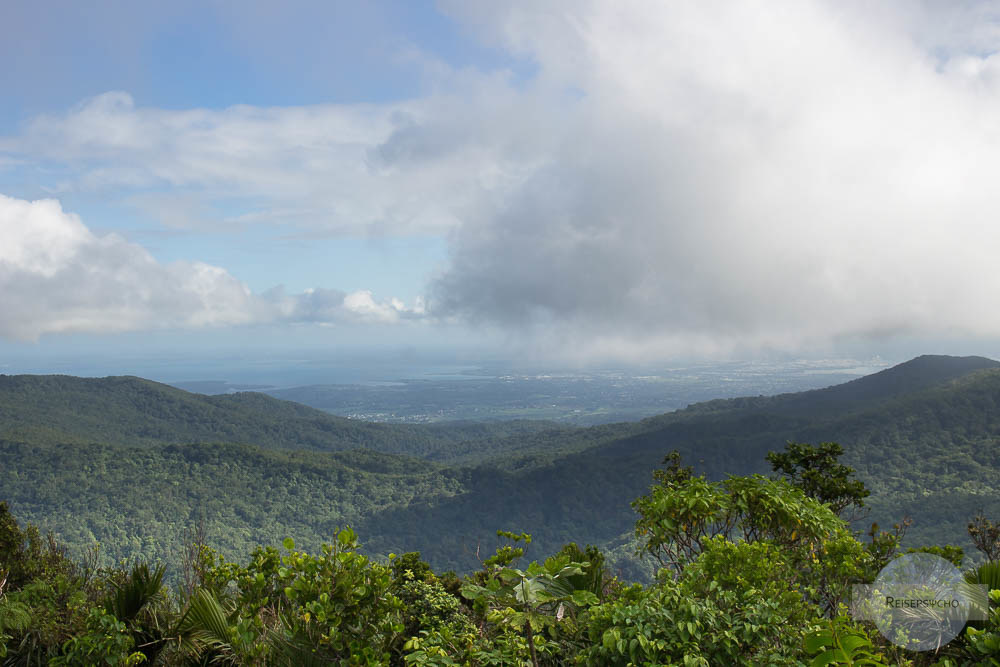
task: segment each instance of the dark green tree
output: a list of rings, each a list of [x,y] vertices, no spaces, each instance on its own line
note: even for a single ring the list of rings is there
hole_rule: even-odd
[[[855,469],[838,462],[844,451],[838,443],[825,442],[816,447],[808,444],[788,442],[784,453],[769,452],[766,457],[775,472],[780,474],[811,497],[828,504],[833,511],[849,522],[866,516],[867,510],[864,500],[871,494],[862,481],[854,479]]]

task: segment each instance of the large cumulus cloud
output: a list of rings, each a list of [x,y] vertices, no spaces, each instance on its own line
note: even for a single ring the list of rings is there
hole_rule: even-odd
[[[1000,245],[1000,191],[994,183],[1000,164],[1000,58],[989,54],[1000,41],[979,22],[975,43],[956,42],[955,21],[983,19],[982,7],[923,8],[922,12],[842,3],[572,3],[555,3],[541,13],[532,4],[456,5],[455,11],[499,42],[538,61],[543,85],[579,90],[580,101],[550,125],[559,137],[544,164],[495,210],[465,223],[455,236],[452,266],[437,282],[434,305],[444,311],[533,330],[552,339],[620,351],[729,349],[739,346],[794,348],[812,342],[896,334],[1000,335],[1000,313],[983,307],[1000,297],[1000,277],[994,256]]]
[[[1000,13],[994,3],[731,2],[446,2],[445,9],[482,40],[534,64],[531,76],[440,68],[427,96],[389,104],[176,111],[144,108],[118,92],[89,100],[66,113],[37,117],[4,143],[9,159],[66,165],[64,189],[171,190],[192,202],[216,197],[245,210],[229,224],[290,224],[325,233],[362,235],[441,234],[451,242],[449,263],[428,287],[427,313],[501,328],[523,339],[585,354],[641,355],[733,350],[736,346],[793,348],[865,336],[1000,336],[1000,311],[990,308],[1000,291],[997,269],[1000,151]],[[271,318],[335,321],[344,311],[378,321],[423,316],[423,310],[334,291],[246,296],[227,274],[211,274],[180,297],[251,305],[186,308],[187,317],[234,322],[263,307]],[[87,242],[109,254],[121,241]],[[183,213],[163,222],[183,225]]]

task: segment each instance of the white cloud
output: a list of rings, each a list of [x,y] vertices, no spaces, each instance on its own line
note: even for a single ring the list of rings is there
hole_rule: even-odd
[[[51,161],[69,167],[63,188],[126,190],[140,206],[146,187],[182,194],[163,220],[180,227],[221,199],[242,209],[229,224],[291,224],[319,233],[379,235],[447,234],[452,242],[450,264],[434,282],[428,312],[505,328],[549,349],[585,351],[589,355],[667,355],[689,351],[725,353],[737,346],[795,348],[810,343],[895,334],[1000,336],[1000,312],[990,308],[1000,291],[995,254],[1000,245],[1000,191],[994,183],[1000,164],[1000,40],[995,3],[729,2],[450,2],[449,11],[484,38],[537,64],[537,77],[522,83],[502,74],[441,70],[433,95],[394,104],[172,111],[143,108],[122,92],[99,96],[64,114],[38,117],[4,143],[10,159]],[[297,297],[272,292],[250,301],[295,321],[393,321],[422,316],[422,308],[377,301],[368,293],[317,290]]]
[[[211,327],[280,322],[332,324],[359,323],[392,323],[422,316],[422,307],[407,308],[401,301],[377,302],[369,291],[346,293],[322,289],[291,296],[276,290],[258,296],[222,268],[199,262],[158,263],[145,249],[114,234],[95,236],[76,215],[64,212],[57,200],[25,201],[0,195],[0,337],[32,341],[45,334],[73,332],[114,332],[134,330]]]
[[[817,2],[767,3],[553,3],[540,13],[534,3],[453,3],[455,12],[503,44],[537,60],[544,85],[580,90],[580,102],[551,125],[560,138],[547,163],[491,213],[467,222],[456,235],[452,267],[437,283],[435,308],[527,330],[553,347],[624,356],[769,347],[788,349],[851,337],[882,337],[898,334],[997,336],[1000,332],[1000,313],[983,308],[1000,294],[1000,279],[993,256],[1000,243],[1000,227],[994,222],[1000,199],[993,176],[1000,167],[1000,84],[993,75],[995,58],[979,53],[990,34],[995,52],[997,31],[978,30],[974,51],[954,41],[960,9],[951,10],[948,35],[933,35],[934,17],[906,15],[906,6],[871,15],[867,5]]]
[[[381,302],[377,301],[371,291],[363,290],[347,293],[336,289],[314,288],[297,295],[286,295],[280,287],[263,294],[262,299],[277,311],[276,319],[285,322],[332,324],[393,324],[406,320],[422,319],[425,315],[423,303],[418,297],[413,307],[407,307],[401,300],[394,298]]]
[[[233,107],[228,109],[173,111],[138,107],[126,92],[109,92],[87,100],[65,114],[39,116],[28,122],[21,134],[0,144],[10,155],[70,165],[73,174],[57,185],[62,191],[136,191],[130,201],[169,225],[193,225],[163,211],[161,189],[180,195],[188,208],[208,208],[216,200],[241,209],[234,221],[292,225],[330,233],[357,236],[442,233],[457,225],[462,212],[478,205],[483,194],[516,179],[524,166],[519,156],[503,157],[504,144],[533,144],[541,138],[496,131],[509,104],[494,105],[511,93],[504,76],[471,79],[460,90],[420,100],[388,105],[322,105],[292,108]]]
[[[64,212],[57,201],[47,200],[31,202],[0,196],[0,336],[31,340],[45,333],[89,331],[119,331],[148,328],[242,324],[254,319],[252,298],[246,287],[222,269],[197,262],[158,263],[148,252],[114,234],[95,236],[75,215]]]

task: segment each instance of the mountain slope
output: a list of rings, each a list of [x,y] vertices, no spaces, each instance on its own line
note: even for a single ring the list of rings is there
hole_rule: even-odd
[[[438,568],[475,568],[477,547],[489,554],[498,528],[534,533],[533,555],[549,554],[566,541],[603,544],[631,530],[634,519],[629,503],[648,489],[652,471],[673,448],[709,477],[768,471],[764,456],[791,439],[806,442],[839,441],[871,491],[872,518],[884,526],[912,514],[911,543],[963,542],[965,522],[980,506],[996,518],[1000,509],[1000,363],[981,358],[923,357],[871,376],[816,392],[707,402],[640,422],[579,429],[513,424],[506,433],[489,426],[463,425],[456,431],[358,423],[252,393],[207,398],[129,377],[100,380],[0,378],[0,433],[38,439],[2,444],[0,499],[9,498],[18,514],[75,538],[70,543],[81,549],[90,535],[116,547],[115,553],[173,554],[181,535],[206,512],[218,539],[234,556],[257,542],[276,544],[287,535],[309,542],[327,537],[334,526],[351,522],[372,552],[419,550]],[[162,444],[161,434],[185,443],[238,438],[267,447],[288,449],[315,436],[314,450],[370,443],[440,461],[464,461],[462,468],[359,450],[338,453],[275,451],[248,446]],[[103,468],[88,466],[90,460],[104,461]]]
[[[935,387],[977,371],[1000,368],[1000,362],[978,356],[958,357],[939,355],[924,355],[871,375],[823,389],[775,397],[773,410],[782,414],[815,417],[838,415],[848,412],[872,408],[875,404]]]
[[[729,399],[720,399],[694,404],[685,409],[643,420],[648,423],[671,422],[684,417],[718,412],[731,414],[741,411],[772,414],[793,417],[819,418],[842,416],[849,412],[868,409],[880,403],[937,386],[978,371],[1000,368],[1000,362],[977,356],[958,357],[942,355],[924,355],[876,373],[821,389],[770,396],[744,397]]]
[[[202,525],[213,547],[233,556],[246,554],[255,544],[279,544],[284,537],[292,537],[303,547],[317,549],[322,541],[329,541],[337,529],[387,507],[451,495],[463,491],[458,481],[436,466],[417,460],[360,450],[334,453],[269,450],[246,445],[216,444],[160,445],[137,447],[102,445],[32,445],[0,441],[0,461],[4,461],[0,495],[21,517],[56,533],[77,557],[97,542],[107,562],[140,556],[178,566],[186,532]]]
[[[246,392],[213,396],[196,394],[137,377],[80,378],[69,376],[0,376],[0,439],[30,443],[145,445],[215,442],[252,444],[274,449],[308,449],[322,451],[340,451],[362,447],[382,452],[416,456],[447,462],[454,456],[466,462],[477,462],[491,456],[506,456],[509,450],[523,449],[525,439],[538,451],[550,442],[563,449],[573,440],[566,437],[579,429],[543,422],[516,421],[485,424],[457,423],[434,425],[388,425],[352,420],[258,393]]]
[[[137,445],[192,442],[229,442],[252,443],[275,448],[300,448],[338,450],[378,441],[385,431],[376,425],[335,418],[310,408],[254,394],[211,397],[194,394],[136,377],[80,378],[65,376],[0,376],[0,438],[33,442],[90,443]]]
[[[698,406],[641,422],[634,432],[522,473],[480,470],[477,477],[464,483],[468,491],[432,505],[417,503],[388,509],[362,522],[363,533],[374,536],[373,549],[400,548],[404,543],[454,567],[470,567],[469,547],[488,540],[496,527],[531,532],[540,553],[557,548],[567,539],[600,543],[630,528],[635,518],[628,503],[649,489],[652,471],[670,450],[679,450],[686,461],[715,479],[728,474],[767,473],[766,452],[782,449],[787,440],[815,443],[835,440],[845,447],[845,459],[873,491],[871,519],[886,527],[908,515],[914,519],[909,543],[967,543],[963,526],[979,508],[1000,517],[1000,369],[990,360],[923,358],[916,363],[835,388],[767,399],[736,399],[724,402],[729,408]],[[419,526],[449,525],[446,536],[422,539]],[[907,389],[910,377],[915,389]]]

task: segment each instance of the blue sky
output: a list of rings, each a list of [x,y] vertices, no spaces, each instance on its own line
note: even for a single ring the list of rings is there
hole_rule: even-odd
[[[573,363],[771,355],[883,354],[925,345],[932,351],[1000,352],[1000,316],[987,307],[999,293],[996,172],[1000,164],[1000,6],[993,2],[887,2],[668,3],[458,2],[9,2],[0,11],[0,165],[0,353],[11,359],[126,347],[208,352],[226,346],[441,348]]]
[[[6,7],[3,61],[17,64],[0,75],[5,94],[1,131],[10,137],[37,115],[64,111],[107,91],[128,91],[137,105],[167,109],[225,109],[232,106],[289,107],[330,103],[387,103],[419,96],[427,87],[419,58],[439,59],[450,67],[522,70],[526,65],[470,39],[430,2],[330,2],[280,5],[224,3],[101,3],[97,9],[72,2],[16,4]],[[59,193],[65,209],[80,214],[95,232],[116,231],[141,244],[162,262],[195,258],[227,268],[256,291],[282,284],[295,291],[328,284],[393,294],[412,300],[435,267],[445,261],[445,242],[438,236],[419,235],[402,238],[373,238],[364,234],[320,239],[276,228],[197,232],[197,239],[166,229],[127,201],[134,192],[85,190]],[[28,199],[50,196],[54,182],[74,173],[56,162],[30,164],[2,173],[3,194]],[[206,214],[220,219],[246,212],[245,201],[221,202]],[[170,187],[152,191],[170,199]]]

